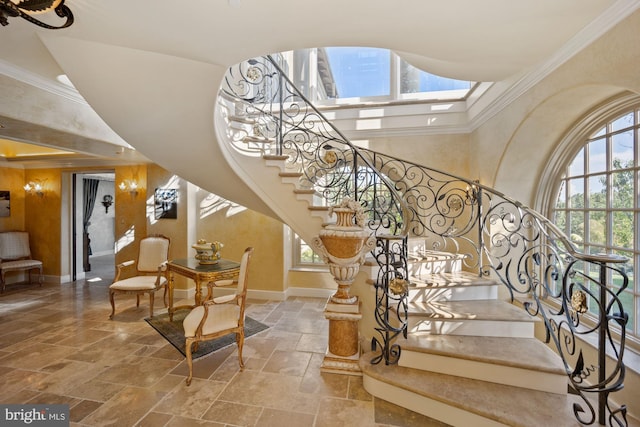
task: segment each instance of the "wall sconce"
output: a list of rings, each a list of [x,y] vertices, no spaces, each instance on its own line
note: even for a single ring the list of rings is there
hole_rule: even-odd
[[[136,181],[132,180],[127,180],[129,181],[122,181],[118,186],[121,191],[128,191],[132,197],[133,197],[137,196],[138,192],[138,186]]]
[[[113,196],[110,195],[106,195],[103,197],[103,201],[101,202],[105,208],[105,213],[108,213],[108,209],[113,203]]]
[[[44,195],[44,182],[43,182],[39,180],[34,180],[36,181],[31,181],[24,185],[24,190],[29,194],[36,195],[39,197],[43,197]]]

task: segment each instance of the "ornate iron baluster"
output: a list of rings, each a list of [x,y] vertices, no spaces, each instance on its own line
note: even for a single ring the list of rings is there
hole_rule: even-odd
[[[375,285],[376,293],[375,319],[379,327],[374,329],[380,334],[380,340],[373,336],[371,346],[374,352],[380,347],[381,353],[371,360],[371,364],[377,364],[384,360],[386,365],[398,363],[401,352],[401,347],[392,341],[400,334],[407,338],[407,323],[408,315],[407,308],[408,288],[409,284],[407,258],[407,238],[399,236],[378,236],[375,253],[379,269],[378,277]]]

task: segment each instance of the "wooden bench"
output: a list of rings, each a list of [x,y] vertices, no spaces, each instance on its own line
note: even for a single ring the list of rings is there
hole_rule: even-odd
[[[8,231],[4,232],[0,232],[0,280],[1,288],[0,292],[4,292],[6,284],[5,275],[10,272],[20,271],[29,272],[29,283],[31,283],[31,272],[37,269],[39,273],[38,282],[42,286],[42,267],[43,265],[41,261],[32,259],[29,244],[29,236],[28,232],[22,231]]]

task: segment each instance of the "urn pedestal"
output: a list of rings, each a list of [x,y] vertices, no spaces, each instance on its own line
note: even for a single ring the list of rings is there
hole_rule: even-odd
[[[312,242],[313,248],[329,266],[330,271],[338,285],[337,291],[329,299],[325,307],[325,316],[329,321],[329,339],[328,348],[320,371],[346,374],[361,375],[358,361],[360,353],[359,344],[359,331],[358,322],[362,318],[358,297],[349,295],[350,288],[365,258],[367,252],[371,251],[375,245],[375,238],[360,225],[364,222],[362,209],[359,203],[346,199],[341,205],[331,208],[329,213],[335,213],[337,217],[336,224],[326,226]]]

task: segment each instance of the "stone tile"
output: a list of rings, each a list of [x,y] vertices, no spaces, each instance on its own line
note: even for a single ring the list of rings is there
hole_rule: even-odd
[[[164,427],[198,427],[202,426],[207,427],[223,427],[226,425],[210,421],[203,420],[193,419],[182,417],[175,417]]]
[[[413,412],[381,399],[375,398],[374,405],[375,422],[380,423],[401,427],[451,427],[449,425],[418,413]]]
[[[147,358],[136,357],[128,360],[127,362],[117,364],[107,369],[99,375],[99,379],[103,381],[142,387],[148,387],[153,385],[168,373],[175,368],[178,363],[174,361],[159,359],[152,359],[151,363]]]
[[[6,393],[0,392],[0,402],[7,404],[22,404],[30,402],[34,398],[40,394],[39,392],[31,390],[24,389],[14,393],[8,392]]]
[[[263,369],[263,371],[288,375],[302,376],[306,371],[308,365],[311,358],[311,353],[282,351],[279,350],[275,351]]]
[[[6,366],[10,367],[34,370],[38,370],[50,364],[52,360],[63,358],[74,353],[76,349],[65,347],[40,343],[35,343],[19,351],[14,352],[0,360],[0,366]]]
[[[167,413],[188,418],[200,418],[207,410],[216,399],[227,384],[223,382],[210,381],[194,378],[190,386],[183,384],[179,387],[176,387],[161,400],[154,409],[155,412]]]
[[[163,414],[155,412],[151,412],[144,417],[137,425],[137,427],[153,427],[164,426],[174,417],[169,414]]]
[[[69,405],[70,408],[80,403],[81,399],[56,394],[48,393],[40,393],[27,403],[34,404],[52,404]]]
[[[110,399],[124,389],[125,385],[106,382],[97,379],[93,379],[80,384],[76,384],[76,386],[67,392],[69,395],[94,401],[105,402]]]
[[[150,389],[167,393],[177,388],[182,386],[185,381],[185,377],[183,376],[168,374],[155,384]]]
[[[144,388],[134,387],[127,387],[83,420],[83,424],[92,425],[133,426],[156,404],[161,394]]]
[[[80,422],[86,417],[90,414],[97,410],[103,403],[89,400],[83,400],[74,406],[70,408],[70,422]]]
[[[235,354],[228,357],[213,373],[209,378],[210,380],[227,382],[231,380],[240,372],[240,368]]]
[[[278,345],[278,340],[274,338],[266,337],[255,337],[255,336],[245,340],[243,351],[243,356],[248,357],[253,357],[257,358],[268,359],[274,352]]]
[[[91,380],[100,373],[101,368],[96,369],[96,367],[90,364],[74,361],[44,378],[31,386],[34,390],[58,394],[70,394],[80,385]]]
[[[364,389],[363,384],[363,378],[360,376],[349,376],[349,382],[348,399],[356,400],[369,401],[373,400],[373,396]]]
[[[316,420],[315,427],[368,427],[374,425],[373,402],[367,402],[329,398],[323,398],[320,403],[320,407],[318,411]]]
[[[111,335],[111,332],[99,330],[90,329],[86,330],[82,329],[78,329],[72,334],[68,334],[66,338],[57,342],[58,345],[67,346],[77,347],[81,347],[89,344],[94,343],[107,337]]]
[[[318,401],[317,396],[298,392],[301,381],[301,377],[274,374],[265,372],[244,371],[237,374],[230,382],[218,398],[221,400],[249,405],[267,407],[276,409],[289,410],[294,407],[299,412],[315,414],[318,408]]]
[[[220,401],[216,401],[203,416],[202,418],[206,420],[214,421],[225,424],[231,424],[239,426],[254,426],[264,408],[257,406],[252,406],[239,403]]]
[[[328,346],[328,338],[324,335],[304,334],[298,342],[296,348],[297,351],[310,352],[320,353],[324,354],[327,350]]]
[[[0,389],[0,402],[7,403],[20,403],[22,402],[13,401],[13,396],[19,392],[26,389],[32,389],[33,385],[48,378],[50,375],[46,373],[18,369],[14,369],[2,376],[1,381],[2,386]],[[38,390],[30,390],[34,392]],[[30,396],[33,397],[34,393]]]
[[[261,371],[267,363],[268,359],[250,358],[246,358],[244,359],[245,365],[245,370],[248,370]]]
[[[299,391],[305,393],[341,398],[346,398],[347,396],[349,380],[348,376],[344,375],[308,371],[305,375],[300,385]]]
[[[328,321],[320,321],[314,318],[296,318],[294,322],[290,319],[281,318],[272,328],[289,332],[297,332],[305,334],[328,334]]]
[[[310,414],[265,408],[255,425],[257,427],[279,427],[283,426],[292,427],[305,427],[312,426],[314,422],[315,416]]]
[[[231,355],[236,355],[233,357],[235,364],[237,370],[239,367],[236,349],[238,348],[234,345],[231,345],[194,360],[193,363],[193,374],[194,378],[210,378],[227,360],[231,358]],[[182,357],[181,361],[171,373],[175,375],[182,375],[186,378],[188,375],[188,366],[184,357]]]
[[[277,344],[276,350],[283,350],[292,351],[296,349],[297,345],[303,334],[296,332],[290,332],[278,330],[274,328],[269,329],[267,337],[276,340]]]
[[[167,344],[159,348],[155,347],[148,348],[152,351],[144,355],[156,358],[161,358],[171,360],[184,360],[185,356],[172,345],[171,344]]]

